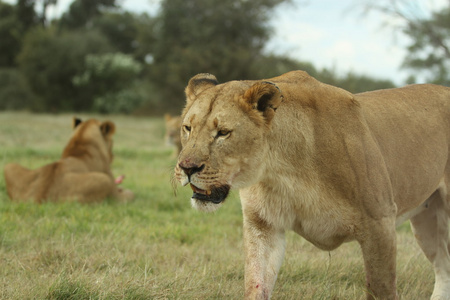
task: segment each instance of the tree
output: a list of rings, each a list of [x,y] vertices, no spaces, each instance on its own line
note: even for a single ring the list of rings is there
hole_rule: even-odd
[[[408,79],[408,83],[414,81],[415,75],[421,71],[427,81],[450,86],[450,1],[441,11],[432,11],[427,14],[419,15],[417,13],[424,10],[420,5],[420,1],[400,0],[391,0],[387,1],[377,1],[377,3],[369,2],[364,6],[368,11],[375,10],[400,19],[402,32],[410,38],[410,43],[407,48],[409,53],[404,59],[402,67],[413,70],[413,75]]]
[[[142,104],[143,100],[135,90],[134,85],[142,68],[141,64],[130,56],[122,53],[109,53],[105,54],[88,54],[85,58],[85,72],[75,76],[72,81],[76,86],[82,88],[84,97],[93,100],[93,110],[103,113],[129,113],[136,109]]]
[[[27,110],[31,109],[36,99],[30,89],[27,82],[21,73],[16,69],[12,69],[0,68],[0,110]]]
[[[38,24],[39,20],[34,8],[36,0],[19,0],[17,1],[16,10],[16,14],[17,18],[21,23],[21,30],[24,32],[28,31],[31,28]]]
[[[443,10],[438,12],[433,12],[430,18],[413,22],[408,22],[404,32],[410,37],[412,41],[408,48],[410,54],[405,59],[403,65],[407,68],[414,70],[426,70],[428,74],[427,79],[432,82],[450,86],[450,3],[449,6]]]
[[[6,3],[0,2],[0,67],[13,67],[15,64],[15,58],[16,54],[20,51],[21,43],[21,36],[20,23],[14,12],[15,12],[14,6]]]
[[[60,25],[64,28],[74,29],[85,28],[90,26],[93,19],[101,15],[104,10],[108,9],[117,8],[116,0],[74,0],[70,6],[69,11],[63,14],[60,21]]]
[[[39,24],[43,26],[47,26],[47,10],[49,6],[56,5],[58,0],[17,0],[16,8],[17,12],[17,18],[21,21],[22,25],[24,31],[26,31],[34,26]],[[40,9],[37,9],[36,10],[36,6],[40,6]],[[40,13],[35,12],[38,10],[40,10]]]
[[[21,48],[22,40],[27,31],[39,25],[45,25],[46,21],[46,11],[49,6],[57,4],[57,0],[17,0],[16,6],[0,1],[0,67],[15,67],[16,65],[15,59]],[[40,1],[42,5],[42,13],[40,14],[36,13],[35,7]]]
[[[82,89],[78,88],[73,82],[73,78],[78,75],[83,73],[85,69],[85,58],[87,54],[104,53],[111,52],[111,47],[106,39],[96,31],[82,32],[84,31],[64,32],[58,34],[53,30],[42,28],[39,27],[29,32],[25,38],[22,50],[18,57],[19,66],[21,71],[26,78],[33,91],[39,98],[32,108],[33,110],[42,111],[87,111],[92,107],[93,99],[85,96]]]
[[[146,14],[136,14],[128,12],[116,11],[112,12],[106,12],[99,16],[93,19],[93,23],[92,28],[97,29],[107,37],[110,42],[116,49],[116,50],[126,54],[130,54],[142,62],[145,62],[145,56],[150,52],[151,46],[155,41],[153,32],[154,24],[154,20]]]
[[[46,26],[47,24],[47,10],[49,6],[55,5],[57,4],[57,0],[42,0],[42,4],[41,2],[42,8],[42,13],[40,19],[43,26]]]
[[[164,92],[165,106],[181,108],[184,101],[183,90],[190,77],[201,72],[212,72],[222,81],[250,78],[254,76],[253,67],[259,57],[263,56],[262,50],[269,37],[270,31],[268,24],[270,9],[287,0],[232,0],[228,1],[216,0],[164,0],[161,4],[161,12],[157,20],[155,37],[157,41],[152,50],[154,62],[151,68],[151,79],[159,85],[165,88]]]

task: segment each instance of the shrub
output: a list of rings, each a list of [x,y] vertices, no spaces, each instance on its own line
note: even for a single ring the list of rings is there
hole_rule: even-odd
[[[22,50],[18,57],[19,66],[35,94],[39,96],[42,100],[39,106],[33,109],[40,111],[86,111],[91,108],[93,101],[93,97],[73,84],[73,77],[84,72],[85,57],[89,54],[109,52],[111,48],[106,39],[96,31],[84,32],[85,31],[73,32],[65,32],[59,33],[54,30],[38,28],[29,32],[25,38]]]
[[[115,93],[108,93],[98,97],[94,99],[93,110],[100,113],[132,113],[137,109],[144,103],[145,99],[144,95],[138,91],[134,89],[125,89]]]
[[[25,79],[18,70],[14,69],[0,69],[0,110],[32,110],[37,100],[31,91]]]
[[[131,56],[121,53],[108,53],[106,54],[90,54],[85,57],[85,69],[83,73],[75,76],[72,81],[74,85],[81,89],[91,97],[93,97],[93,110],[102,113],[130,113],[143,103],[143,94],[136,90],[136,81],[142,69],[142,65]]]

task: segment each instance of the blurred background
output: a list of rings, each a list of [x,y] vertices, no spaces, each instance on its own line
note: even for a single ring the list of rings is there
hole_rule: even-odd
[[[140,0],[0,0],[0,111],[61,112],[86,112],[110,114],[160,115],[164,113],[179,114],[184,104],[184,88],[191,76],[203,72],[215,74],[220,82],[238,79],[257,79],[273,77],[291,70],[301,69],[322,81],[355,92],[386,88],[412,83],[429,82],[450,86],[450,0],[381,0],[375,1],[335,0]]]

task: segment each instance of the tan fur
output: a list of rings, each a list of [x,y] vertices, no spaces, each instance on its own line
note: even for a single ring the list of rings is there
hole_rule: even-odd
[[[115,124],[109,121],[103,122],[93,119],[83,122],[74,118],[74,125],[75,129],[71,138],[64,149],[60,160],[34,170],[30,170],[14,163],[6,165],[4,171],[6,186],[9,197],[13,200],[32,200],[39,203],[46,201],[69,201],[90,202],[101,201],[108,197],[126,201],[134,199],[132,191],[119,189],[116,185],[110,167],[113,158],[112,149],[112,137],[115,131]]]
[[[180,134],[181,124],[181,116],[171,116],[170,114],[166,114],[165,117],[165,140],[167,145],[171,145],[176,147],[176,154],[177,156],[180,152],[182,147],[181,142]]]
[[[296,71],[263,81],[235,81],[219,84],[212,74],[200,74],[191,79],[186,89],[187,103],[182,115],[182,149],[174,175],[183,185],[190,184],[194,192],[191,201],[194,208],[212,212],[222,205],[230,188],[239,189],[244,217],[245,273],[245,295],[247,299],[269,299],[284,255],[285,230],[293,230],[321,249],[329,251],[348,241],[355,240],[360,244],[365,263],[367,299],[397,299],[396,286],[396,224],[410,218],[419,244],[435,269],[436,281],[432,299],[450,299],[450,269],[448,229],[450,164],[448,160],[450,137],[450,88],[433,85],[413,85],[402,88],[376,91],[354,95],[344,90],[321,83],[304,72]]]

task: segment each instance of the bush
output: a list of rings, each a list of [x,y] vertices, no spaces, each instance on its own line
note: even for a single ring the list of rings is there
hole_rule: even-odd
[[[36,102],[36,98],[31,91],[25,79],[18,70],[14,69],[0,69],[0,110],[32,110]]]
[[[74,85],[89,91],[95,96],[102,96],[115,91],[119,91],[129,86],[137,77],[142,69],[142,65],[131,57],[133,56],[120,53],[108,53],[106,54],[88,54],[85,58],[85,68],[84,72],[78,75],[74,76],[73,81]]]
[[[105,54],[90,54],[85,57],[85,71],[73,78],[74,85],[88,93],[93,99],[93,110],[102,113],[129,113],[133,111],[142,104],[144,98],[140,92],[136,90],[136,80],[143,67],[138,61],[134,60],[132,56],[120,53],[109,53]]]
[[[100,113],[131,113],[136,111],[143,104],[145,100],[145,96],[141,93],[133,89],[125,89],[115,93],[110,93],[97,97],[94,101],[93,110]]]
[[[82,31],[76,32],[66,32],[58,33],[54,30],[38,28],[29,32],[25,38],[23,47],[18,59],[20,68],[35,94],[39,96],[42,100],[39,106],[33,108],[34,110],[43,111],[87,111],[91,109],[93,101],[93,96],[74,85],[72,81],[74,77],[84,71],[85,57],[89,54],[110,52],[110,46],[107,40],[101,35],[95,31],[86,32]]]

